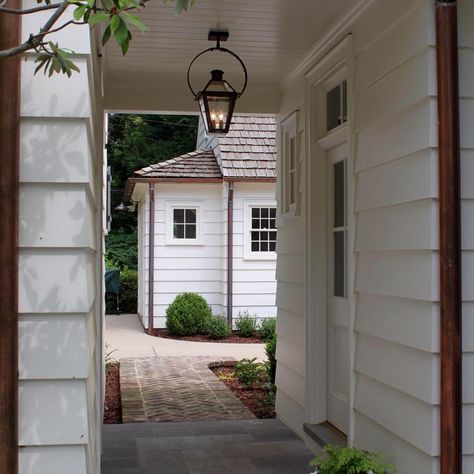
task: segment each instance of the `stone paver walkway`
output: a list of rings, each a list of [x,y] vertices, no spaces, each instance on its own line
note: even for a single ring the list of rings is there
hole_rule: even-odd
[[[307,474],[312,471],[308,466],[308,462],[313,456],[297,436],[278,420],[243,420],[237,421],[130,424],[126,425],[105,425],[101,474],[299,474]]]
[[[153,421],[229,420],[256,418],[209,369],[209,364],[220,359],[215,357],[194,356],[196,357],[169,357],[121,358],[120,363],[120,377],[123,423]]]

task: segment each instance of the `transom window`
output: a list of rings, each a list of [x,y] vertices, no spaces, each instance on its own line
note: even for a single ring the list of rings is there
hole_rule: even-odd
[[[173,239],[196,239],[197,235],[197,208],[173,208]]]
[[[326,117],[327,131],[331,130],[346,122],[347,122],[347,81],[345,80],[338,84],[338,85],[327,92],[326,97]]]
[[[277,236],[276,225],[276,207],[251,207],[251,252],[275,252],[276,248],[276,240]]]

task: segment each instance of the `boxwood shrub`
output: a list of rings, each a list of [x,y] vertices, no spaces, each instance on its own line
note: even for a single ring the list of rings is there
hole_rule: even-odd
[[[173,302],[168,307],[166,313],[166,326],[168,331],[172,334],[180,336],[193,335],[200,333],[205,333],[208,323],[212,316],[212,311],[206,300],[201,296],[195,293],[184,293],[177,296]]]
[[[208,322],[206,328],[206,332],[210,338],[215,339],[222,339],[229,336],[231,334],[231,330],[226,320],[223,316],[213,316]]]

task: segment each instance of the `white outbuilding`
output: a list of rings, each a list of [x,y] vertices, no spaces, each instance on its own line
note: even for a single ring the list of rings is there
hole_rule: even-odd
[[[165,328],[167,306],[182,292],[194,292],[203,296],[211,306],[214,314],[236,317],[245,310],[259,319],[276,317],[276,248],[277,236],[276,203],[276,157],[275,138],[276,122],[274,116],[235,116],[231,131],[227,135],[208,138],[203,127],[199,127],[197,150],[193,152],[137,170],[128,181],[124,199],[138,204],[138,312],[146,328]],[[150,215],[154,219],[150,233]]]

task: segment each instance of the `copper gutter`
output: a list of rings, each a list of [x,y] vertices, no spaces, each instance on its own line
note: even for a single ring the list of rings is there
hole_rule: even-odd
[[[232,316],[233,310],[233,208],[234,186],[234,182],[230,181],[228,183],[227,217],[227,316],[228,324],[232,327],[233,320]]]
[[[438,112],[439,185],[440,271],[440,297],[441,331],[440,356],[441,360],[440,455],[440,474],[462,474],[462,360],[461,321],[462,315],[461,242],[460,187],[460,151],[459,106],[458,49],[457,26],[457,1],[436,1]]]
[[[0,85],[1,97],[0,120],[0,214],[2,221],[0,235],[0,473],[16,474],[18,470],[18,254],[19,176],[20,112],[20,56],[0,60]],[[19,44],[21,39],[20,15],[0,15],[0,50],[8,49]],[[8,6],[17,9],[21,9],[21,2],[17,0],[10,0]]]
[[[148,279],[149,277],[148,286],[148,305],[149,309],[148,314],[148,331],[151,332],[154,328],[154,253],[154,228],[155,206],[155,190],[154,183],[150,181],[149,186],[149,248]]]

